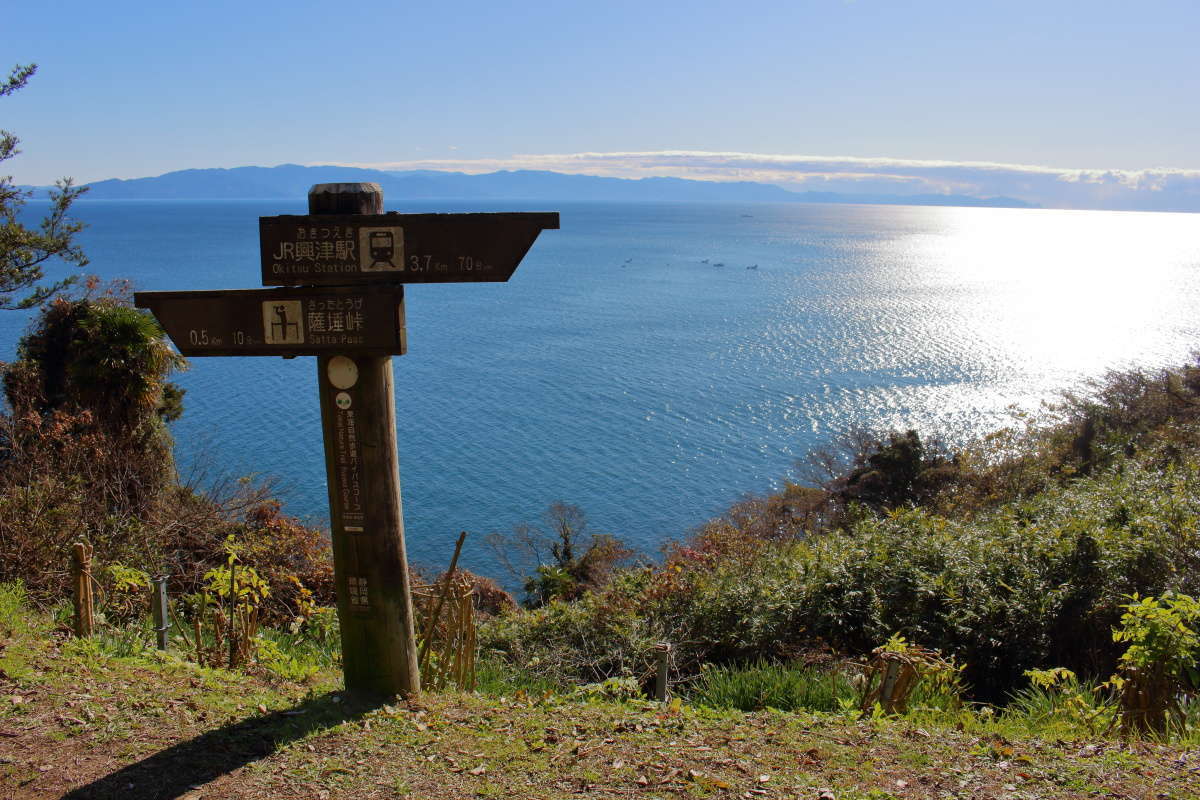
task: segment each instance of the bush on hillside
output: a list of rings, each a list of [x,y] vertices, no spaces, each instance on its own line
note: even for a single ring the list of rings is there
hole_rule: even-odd
[[[487,631],[489,646],[517,658],[553,664],[574,679],[591,681],[624,671],[638,676],[647,670],[650,644],[662,638],[676,643],[675,662],[684,673],[696,673],[701,663],[735,663],[763,657],[788,658],[820,642],[852,655],[864,653],[896,633],[965,662],[964,678],[976,698],[999,701],[1024,682],[1025,669],[1064,665],[1083,675],[1109,675],[1119,654],[1109,635],[1126,597],[1135,592],[1156,595],[1168,589],[1193,593],[1200,587],[1200,459],[1192,457],[1163,470],[1157,450],[1138,459],[1126,458],[1093,475],[1030,497],[1011,501],[973,519],[949,519],[914,507],[862,518],[851,528],[798,540],[765,540],[729,524],[709,526],[672,552],[663,567],[626,574],[573,604],[553,603],[538,612],[507,620]]]
[[[519,524],[510,534],[492,533],[486,538],[500,561],[515,576],[522,580],[526,596],[525,603],[529,608],[536,608],[555,600],[572,600],[607,583],[615,569],[632,556],[633,552],[614,536],[592,532],[585,514],[579,506],[555,501],[543,513],[544,527],[529,523]]]
[[[10,412],[0,415],[0,581],[22,580],[33,599],[52,604],[70,594],[69,557],[73,541],[86,541],[94,547],[94,572],[106,593],[115,595],[118,586],[104,583],[116,568],[172,576],[170,588],[173,594],[196,592],[208,570],[223,562],[226,536],[245,542],[245,560],[269,580],[271,601],[264,609],[266,621],[289,621],[308,605],[333,603],[332,569],[323,534],[283,515],[265,486],[242,483],[201,491],[178,484],[166,424],[182,414],[182,391],[165,380],[171,371],[184,366],[151,316],[130,306],[125,286],[102,291],[93,280],[79,296],[60,296],[45,305],[19,346],[17,362],[3,366],[3,385]]]
[[[30,332],[20,342],[17,361],[4,367],[3,385],[10,412],[0,419],[0,564],[0,580],[23,578],[34,597],[63,589],[70,542],[81,538],[91,542],[106,561],[143,560],[156,549],[152,521],[174,476],[171,447],[164,420],[178,414],[180,392],[167,390],[166,375],[183,363],[169,348],[153,318],[131,308],[120,292],[99,292],[93,282],[82,296],[60,296],[43,307]]]

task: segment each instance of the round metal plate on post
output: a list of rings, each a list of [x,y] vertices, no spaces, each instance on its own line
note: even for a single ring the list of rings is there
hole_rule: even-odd
[[[354,360],[345,356],[335,356],[330,359],[327,369],[327,377],[331,384],[337,388],[343,390],[351,388],[358,382],[358,368]]]

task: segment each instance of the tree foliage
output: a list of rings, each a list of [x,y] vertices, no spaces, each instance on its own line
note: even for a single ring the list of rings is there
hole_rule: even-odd
[[[616,566],[630,558],[634,552],[612,535],[592,532],[584,511],[575,505],[559,501],[551,504],[543,514],[544,526],[528,523],[518,524],[511,534],[490,533],[487,540],[501,562],[506,565],[513,575],[522,578],[528,607],[538,607],[554,599],[572,599],[607,582]]]
[[[163,420],[179,409],[164,406],[166,376],[183,361],[168,348],[154,319],[130,307],[119,293],[97,292],[93,283],[83,295],[58,297],[43,305],[28,334],[18,344],[18,360],[3,367],[2,383],[10,412],[0,418],[0,555],[8,567],[0,572],[26,580],[35,594],[60,584],[70,542],[82,539],[94,545],[101,564],[117,561],[154,569],[155,525],[175,478],[170,439]]]
[[[4,373],[4,388],[11,408],[18,414],[28,411],[44,414],[60,409],[93,412],[99,422],[122,437],[162,430],[158,423],[179,417],[182,391],[165,380],[171,371],[184,368],[186,361],[171,349],[154,317],[129,305],[128,288],[119,284],[102,291],[94,280],[80,296],[61,296],[44,305],[32,330],[18,343],[18,360]]]
[[[255,569],[271,589],[260,619],[290,624],[308,605],[332,603],[333,585],[328,546],[321,532],[282,514],[278,503],[269,498],[269,486],[248,481],[208,481],[206,490],[179,483],[166,423],[179,416],[183,392],[166,379],[184,365],[150,315],[131,307],[124,286],[104,290],[92,281],[80,292],[63,293],[44,304],[18,348],[18,360],[3,367],[2,382],[10,412],[0,415],[0,580],[23,580],[35,598],[53,602],[67,594],[67,558],[72,541],[85,540],[94,546],[98,575],[114,564],[172,577],[172,593],[201,591],[206,573],[227,561],[226,543],[232,536],[246,565]]]
[[[43,284],[45,264],[55,258],[78,267],[84,266],[89,262],[74,238],[83,225],[69,216],[70,206],[87,188],[74,186],[70,178],[59,179],[50,195],[50,210],[36,227],[29,227],[19,220],[20,213],[34,192],[18,188],[9,176],[0,176],[0,309],[29,308],[35,306],[74,281],[74,275],[50,284]],[[24,87],[37,70],[36,65],[17,65],[0,85],[0,98],[9,95]],[[0,164],[19,154],[19,139],[10,131],[0,130]]]

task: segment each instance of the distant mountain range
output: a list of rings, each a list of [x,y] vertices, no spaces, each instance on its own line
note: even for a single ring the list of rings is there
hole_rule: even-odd
[[[333,166],[302,166],[289,164],[272,167],[248,167],[181,170],[147,178],[103,180],[90,184],[89,199],[296,199],[305,197],[312,184],[335,182],[374,182],[381,185],[389,205],[409,200],[465,200],[657,202],[726,202],[735,203],[790,202],[886,204],[1036,208],[1034,204],[1008,197],[981,198],[962,195],[895,195],[818,192],[793,192],[771,184],[748,182],[719,182],[660,177],[629,179],[522,170],[476,174],[436,171],[391,171]]]

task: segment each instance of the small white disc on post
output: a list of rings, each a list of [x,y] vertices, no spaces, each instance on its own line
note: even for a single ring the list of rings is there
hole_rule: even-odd
[[[327,367],[327,376],[330,382],[338,389],[348,389],[354,386],[358,378],[358,371],[356,363],[351,358],[344,356],[335,356],[329,360]]]

